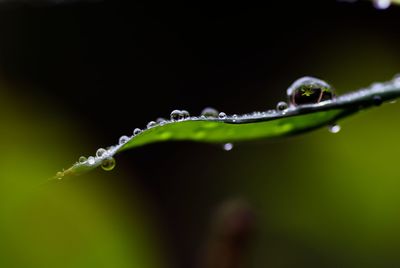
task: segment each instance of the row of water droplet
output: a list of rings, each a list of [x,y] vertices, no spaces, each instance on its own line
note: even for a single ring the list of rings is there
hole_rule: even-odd
[[[87,157],[81,156],[75,165],[89,165],[87,166],[100,165],[106,171],[112,170],[115,166],[115,160],[113,156],[118,149],[135,137],[141,134],[143,131],[151,129],[155,127],[175,122],[179,122],[189,120],[219,120],[223,121],[227,119],[231,120],[231,122],[235,122],[239,120],[246,119],[273,116],[281,114],[285,114],[288,110],[296,108],[295,96],[303,86],[308,86],[312,85],[311,89],[328,88],[330,90],[334,90],[324,81],[310,77],[304,77],[295,81],[287,91],[289,103],[282,101],[277,103],[275,110],[271,110],[260,112],[254,112],[251,114],[238,115],[234,114],[229,116],[224,112],[220,112],[213,108],[209,107],[205,108],[201,113],[200,116],[190,116],[189,112],[185,110],[173,110],[170,115],[170,119],[159,118],[155,121],[151,121],[146,125],[146,129],[135,128],[131,136],[124,135],[120,137],[117,145],[105,149],[100,147],[96,152],[95,156],[91,156]],[[374,83],[369,88],[374,90],[379,91],[385,88],[389,83]],[[393,80],[389,82],[390,86],[394,86],[400,88],[400,75],[396,75]],[[341,129],[339,125],[333,124],[328,127],[328,130],[332,133],[338,133]],[[230,151],[233,147],[233,143],[225,143],[222,148],[226,151]],[[382,101],[376,96],[374,100],[377,104]],[[57,177],[61,178],[64,175],[63,172],[59,172]],[[307,94],[311,93],[307,90]],[[332,93],[332,98],[335,96]]]

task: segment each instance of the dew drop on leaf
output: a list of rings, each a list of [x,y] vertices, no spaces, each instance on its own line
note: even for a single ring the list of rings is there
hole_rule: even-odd
[[[139,128],[135,128],[133,132],[134,137],[135,136],[141,133],[143,131]]]
[[[234,147],[232,143],[226,143],[223,145],[223,149],[226,151],[231,151],[233,148]]]
[[[92,156],[88,157],[88,161],[87,159],[88,164],[93,165],[95,162],[95,158]]]
[[[182,112],[179,110],[173,110],[170,115],[170,119],[173,121],[179,121],[182,117]]]
[[[79,158],[78,162],[82,164],[86,162],[87,160],[88,159],[84,156],[83,156],[79,157]]]
[[[336,124],[335,124],[328,126],[328,128],[329,132],[334,134],[340,132],[341,128],[340,125]]]
[[[126,143],[129,139],[129,137],[124,135],[125,136],[121,136],[119,139],[119,144],[121,145]]]
[[[201,113],[202,116],[213,118],[217,118],[219,113],[218,112],[216,109],[209,107],[205,108],[204,108]]]
[[[115,167],[116,163],[115,159],[112,157],[108,157],[110,158],[107,158],[102,161],[102,165],[101,166],[103,170],[107,171],[111,171]]]
[[[96,156],[99,158],[103,157],[104,155],[107,151],[105,150],[106,149],[100,148],[96,151]]]
[[[154,127],[158,124],[154,121],[150,121],[147,125],[148,130],[149,129]]]
[[[64,173],[60,171],[56,173],[56,178],[60,180],[61,180],[64,174],[62,174]]]
[[[276,107],[277,110],[279,111],[283,111],[287,109],[288,109],[288,104],[285,102],[281,101],[280,103],[279,101]]]
[[[220,112],[219,115],[220,120],[221,119],[225,119],[226,118],[226,114],[224,112]]]
[[[287,90],[287,95],[290,105],[295,106],[305,104],[315,104],[323,101],[332,100],[335,96],[334,89],[329,84],[322,80],[312,77],[302,77],[294,82]]]

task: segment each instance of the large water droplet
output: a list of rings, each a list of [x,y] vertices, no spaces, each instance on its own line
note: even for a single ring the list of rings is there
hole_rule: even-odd
[[[135,128],[133,132],[134,137],[135,136],[141,133],[143,131],[139,128]]]
[[[93,156],[89,156],[87,160],[89,165],[93,165],[95,162],[95,158]]]
[[[147,125],[148,130],[149,129],[154,127],[158,124],[154,121],[150,121]]]
[[[110,158],[107,158],[102,161],[102,165],[101,166],[103,170],[107,171],[111,171],[115,167],[116,163],[115,159],[112,157],[108,157]]]
[[[329,84],[322,80],[312,77],[304,77],[297,80],[288,88],[287,93],[288,100],[290,104],[295,106],[305,104],[315,104],[320,102],[329,100],[333,99],[335,95],[334,90]]]
[[[328,126],[328,129],[330,133],[335,133],[333,134],[340,132],[341,128],[340,125],[336,124],[335,124]]]
[[[178,121],[182,119],[183,118],[182,113],[180,110],[173,110],[170,115],[171,120],[174,121]]]
[[[223,146],[223,148],[225,151],[229,151],[233,149],[234,145],[231,143],[225,143]]]
[[[96,151],[96,156],[99,158],[103,157],[104,155],[107,151],[105,150],[106,149],[100,148]]]
[[[202,110],[201,115],[206,117],[217,118],[219,113],[218,112],[216,109],[209,107],[207,107]]]
[[[83,156],[79,157],[78,163],[79,162],[81,164],[85,163],[87,160],[88,159],[84,156]]]
[[[219,115],[220,120],[221,119],[225,119],[226,118],[226,114],[224,112],[220,112]]]
[[[286,111],[284,110],[288,109],[288,104],[285,102],[281,101],[280,103],[279,101],[276,107],[277,110],[280,111]]]
[[[129,137],[124,135],[125,136],[121,136],[119,139],[119,144],[122,145],[126,143],[129,139]]]
[[[237,118],[238,118],[237,114],[233,114],[232,117],[232,121],[235,122],[236,122]]]

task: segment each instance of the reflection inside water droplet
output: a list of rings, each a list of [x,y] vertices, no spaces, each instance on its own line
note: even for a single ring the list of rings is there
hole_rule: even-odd
[[[115,159],[112,157],[108,158],[107,158],[102,161],[102,165],[101,166],[103,170],[107,171],[111,171],[115,167],[116,163]]]
[[[226,151],[231,151],[233,149],[234,145],[231,143],[226,143],[223,145],[223,149]]]
[[[340,125],[336,124],[335,124],[328,126],[328,128],[329,132],[334,134],[340,132],[341,128]]]
[[[287,95],[290,105],[295,106],[305,104],[315,104],[320,102],[329,100],[333,99],[335,95],[334,90],[329,84],[322,80],[312,77],[304,77],[297,80],[289,87],[287,91]]]

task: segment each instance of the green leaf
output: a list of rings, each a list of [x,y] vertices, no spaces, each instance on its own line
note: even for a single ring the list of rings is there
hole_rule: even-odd
[[[229,115],[222,118],[214,117],[190,117],[180,120],[169,120],[151,127],[136,135],[126,137],[127,141],[111,147],[100,156],[93,157],[89,160],[76,163],[68,169],[57,173],[56,178],[60,179],[67,175],[77,175],[95,168],[122,151],[158,142],[175,141],[190,141],[210,143],[219,143],[236,142],[281,137],[306,132],[325,126],[331,125],[346,117],[359,111],[394,99],[400,96],[400,76],[384,83],[375,83],[370,87],[342,95],[330,100],[315,104],[293,105],[282,111],[273,110],[242,115]]]

